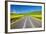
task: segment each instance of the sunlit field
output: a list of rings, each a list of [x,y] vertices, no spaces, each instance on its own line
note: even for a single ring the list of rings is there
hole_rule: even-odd
[[[33,12],[32,11],[31,16],[36,18],[40,20],[42,19],[42,12],[41,11],[35,12],[37,11]]]
[[[42,15],[31,15],[31,16],[41,20],[42,19]]]
[[[11,13],[10,16],[11,20],[10,18],[12,24],[13,20],[14,21],[21,19],[24,15],[16,14]]]

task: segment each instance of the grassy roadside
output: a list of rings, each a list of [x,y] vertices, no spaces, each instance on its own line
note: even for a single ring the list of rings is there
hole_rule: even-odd
[[[42,20],[42,15],[31,15],[31,16],[40,20]]]
[[[32,11],[30,15],[38,20],[42,20],[42,12],[40,11],[34,11],[33,13]]]
[[[17,20],[22,18],[24,15],[15,14],[11,14],[10,17],[11,23]]]

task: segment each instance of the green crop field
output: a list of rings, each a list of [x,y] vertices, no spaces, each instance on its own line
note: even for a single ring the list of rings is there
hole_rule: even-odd
[[[30,15],[33,17],[37,18],[41,20],[42,19],[42,15]]]
[[[33,12],[32,11],[31,16],[41,20],[42,18],[42,12],[40,11],[35,12],[37,11]]]
[[[17,14],[13,13],[11,13],[10,16],[11,23],[23,17],[24,15]]]

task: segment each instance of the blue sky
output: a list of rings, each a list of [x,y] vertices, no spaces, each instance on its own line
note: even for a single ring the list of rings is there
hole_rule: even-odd
[[[22,13],[30,12],[37,11],[41,11],[42,9],[42,7],[40,6],[31,6],[27,5],[29,6],[25,5],[11,5],[10,9],[11,7],[10,11],[11,9],[11,12]]]

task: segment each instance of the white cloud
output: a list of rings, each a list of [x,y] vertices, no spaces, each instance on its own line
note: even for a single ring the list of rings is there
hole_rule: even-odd
[[[10,12],[13,13],[17,13],[14,11]]]

